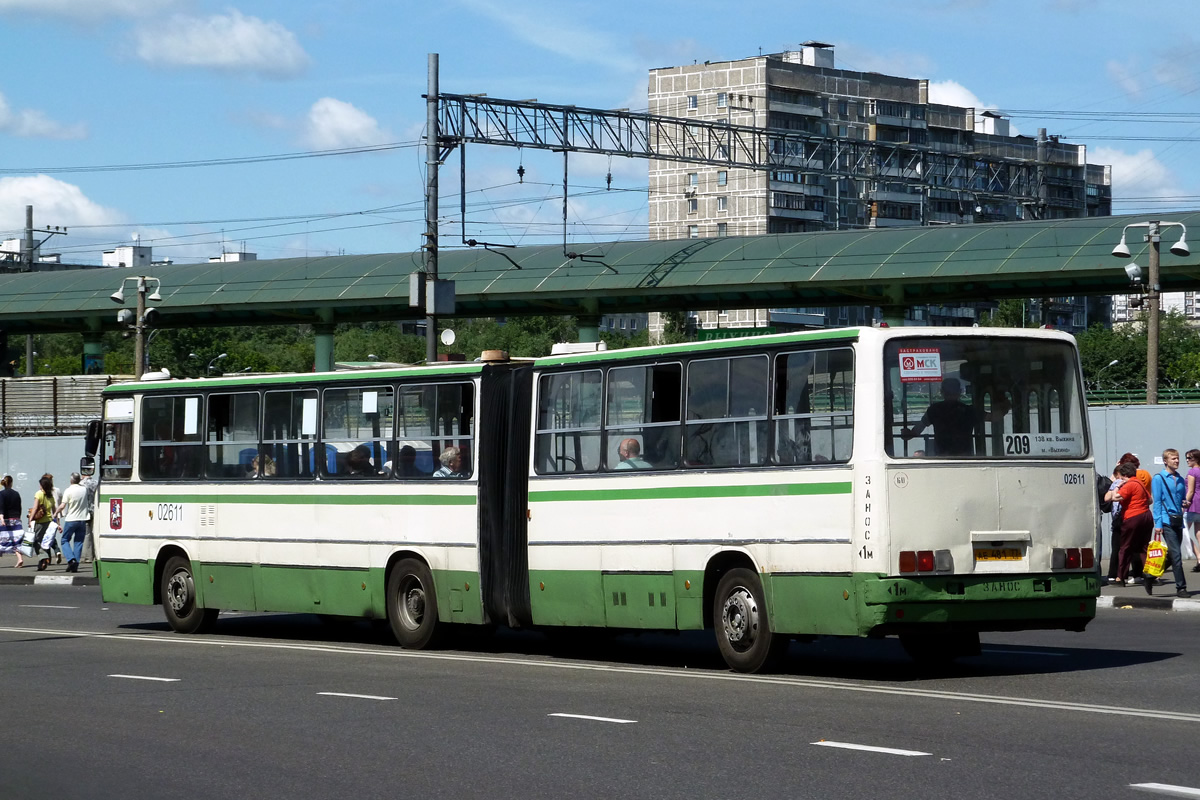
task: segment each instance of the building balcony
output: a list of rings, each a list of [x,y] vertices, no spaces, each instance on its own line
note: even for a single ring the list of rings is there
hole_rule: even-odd
[[[926,120],[922,120],[886,115],[877,115],[872,119],[876,125],[888,127],[927,129],[927,124]]]
[[[825,220],[825,211],[788,209],[772,207],[768,210],[770,216],[778,218],[802,220],[821,222]]]
[[[816,118],[820,118],[824,116],[824,111],[822,107],[805,105],[776,101],[768,101],[768,111],[801,115]]]

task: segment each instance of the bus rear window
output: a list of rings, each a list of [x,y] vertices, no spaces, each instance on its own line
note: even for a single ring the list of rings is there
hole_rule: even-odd
[[[967,338],[950,337],[890,340],[884,349],[886,450],[889,456],[900,458],[1080,458],[1087,455],[1083,395],[1080,386],[1076,350],[1066,342],[1001,337]]]

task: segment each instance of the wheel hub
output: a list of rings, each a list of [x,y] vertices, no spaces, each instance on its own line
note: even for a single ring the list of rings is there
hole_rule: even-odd
[[[426,600],[423,587],[418,583],[414,582],[403,591],[400,610],[402,619],[406,627],[413,629],[420,627],[424,617],[426,605]]]
[[[172,609],[177,614],[183,612],[188,606],[192,594],[190,576],[181,572],[171,576],[168,582],[167,589],[168,599]]]
[[[722,622],[727,641],[741,649],[747,649],[756,638],[759,627],[759,617],[758,608],[753,596],[747,589],[738,586],[726,599],[723,606]]]

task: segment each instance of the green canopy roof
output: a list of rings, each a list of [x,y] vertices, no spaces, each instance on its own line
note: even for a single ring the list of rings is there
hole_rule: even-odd
[[[1122,267],[1129,262],[1110,255],[1125,225],[1149,219],[1143,215],[1027,222],[917,227],[570,246],[580,257],[565,257],[563,246],[445,250],[440,255],[439,276],[456,282],[457,316],[540,314],[587,314],[674,309],[848,305],[914,305],[1004,298],[1127,293],[1130,285]],[[116,329],[116,306],[109,298],[125,276],[148,275],[161,279],[160,327],[422,318],[424,313],[408,305],[408,275],[422,267],[420,252],[159,266],[138,271],[121,268],[85,268],[0,275],[0,327],[12,333]],[[1181,258],[1168,253],[1178,231],[1169,227],[1163,236],[1161,281],[1164,291],[1200,288],[1200,253]],[[1131,229],[1128,241],[1135,261],[1146,267],[1148,246],[1140,240],[1144,229]],[[1200,212],[1158,215],[1158,219],[1200,225]]]

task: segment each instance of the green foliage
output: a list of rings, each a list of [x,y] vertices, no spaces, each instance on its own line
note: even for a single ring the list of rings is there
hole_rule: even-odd
[[[668,311],[663,313],[664,325],[663,338],[663,344],[672,344],[690,341],[692,337],[688,325],[686,311]]]
[[[1145,386],[1147,345],[1146,317],[1144,313],[1135,322],[1110,329],[1095,325],[1077,336],[1085,380],[1089,386],[1105,389],[1137,389]],[[1200,382],[1200,334],[1182,313],[1172,310],[1161,314],[1160,321],[1158,368],[1160,385],[1176,385],[1189,388]]]
[[[494,319],[484,318],[455,320],[453,326],[456,336],[455,344],[448,348],[439,344],[439,352],[450,352],[461,353],[469,360],[478,357],[483,350],[492,349],[506,350],[512,357],[537,357],[549,355],[555,343],[577,341],[578,331],[577,323],[574,317],[531,316],[509,318],[501,322]]]
[[[1026,310],[1025,301],[1009,299],[999,301],[996,309],[981,315],[979,324],[984,327],[995,327],[1022,328],[1026,327]]]

